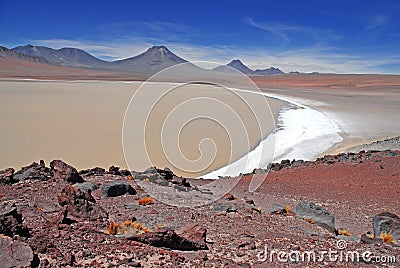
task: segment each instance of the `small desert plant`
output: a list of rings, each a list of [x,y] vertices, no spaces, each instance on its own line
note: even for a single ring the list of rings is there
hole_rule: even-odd
[[[134,234],[147,233],[152,231],[150,229],[145,227],[141,224],[137,222],[131,221],[133,220],[129,220],[122,223],[118,223],[110,222],[108,229],[108,234],[114,235],[119,234]]]
[[[291,212],[291,208],[288,204],[285,208],[285,212],[287,213]]]
[[[153,203],[154,203],[154,199],[149,197],[145,197],[147,198],[143,198],[138,201],[138,204],[141,205],[149,205]]]
[[[4,197],[4,194],[0,194],[0,197]]]
[[[379,237],[381,240],[382,238],[385,243],[391,243],[389,244],[393,243],[394,240],[392,235],[385,232],[384,232],[380,234]]]
[[[109,226],[108,227],[107,233],[113,235],[117,234],[117,230],[119,225],[118,223],[110,222]]]
[[[337,229],[336,231],[337,235],[339,235],[352,236],[352,235],[349,231],[342,229]]]
[[[308,218],[305,220],[309,223],[314,224],[315,223],[314,219],[310,218]]]

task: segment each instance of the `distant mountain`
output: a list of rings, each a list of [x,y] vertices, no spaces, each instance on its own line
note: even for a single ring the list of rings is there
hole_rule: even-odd
[[[256,69],[253,74],[254,75],[266,75],[264,76],[273,75],[283,74],[285,73],[278,68],[272,67],[269,68],[265,69]]]
[[[242,63],[239,59],[235,59],[237,60],[233,60],[229,63],[227,65],[240,71],[245,74],[250,74],[254,71]]]
[[[166,46],[153,46],[146,51],[136,56],[111,62],[105,61],[97,58],[83,50],[76,48],[67,48],[55,49],[43,46],[34,46],[29,44],[24,46],[20,46],[10,49],[1,46],[0,55],[8,55],[7,57],[16,58],[22,60],[64,67],[96,70],[118,72],[129,73],[141,75],[151,75],[164,69],[177,64],[189,62],[184,59],[171,52]],[[218,66],[212,70],[227,73],[232,73],[232,67],[247,75],[268,75],[283,74],[283,72],[277,68],[272,67],[264,70],[253,70],[246,66],[237,58],[226,65]],[[193,76],[201,69],[193,64],[185,65],[185,75]],[[201,73],[206,76],[211,73],[206,74],[203,68]]]
[[[10,50],[18,53],[22,53],[29,56],[45,58],[50,63],[54,65],[66,67],[90,69],[115,71],[120,72],[150,75],[168,67],[181,63],[188,62],[173,53],[164,46],[153,46],[146,51],[136,56],[129,58],[112,62],[104,61],[95,57],[83,50],[75,48],[68,48],[54,49],[43,46],[34,46],[29,44],[29,45],[15,47]]]
[[[263,76],[281,74],[285,74],[280,69],[273,67],[271,67],[267,69],[261,69],[253,70],[248,67],[244,64],[238,59],[232,61],[226,65],[218,66],[213,69],[214,70],[220,72],[232,72],[232,69],[228,67],[231,67],[247,75],[256,75]]]
[[[167,47],[163,46],[153,46],[146,51],[136,56],[129,58],[117,61],[112,62],[113,66],[117,69],[123,71],[130,72],[138,74],[152,74],[169,67],[178,64],[187,62],[187,61],[179,57],[170,51]]]
[[[10,50],[32,56],[38,56],[44,58],[50,62],[56,65],[68,67],[81,68],[91,68],[108,69],[110,63],[99,59],[91,55],[85,51],[80,49],[74,48],[62,48],[57,50],[43,46],[34,46],[29,44],[25,46],[19,46]]]
[[[42,57],[38,56],[33,56],[22,53],[21,53],[14,51],[2,46],[0,46],[0,56],[1,58],[5,58],[15,60],[25,61],[38,63],[47,64],[52,64],[48,60]]]

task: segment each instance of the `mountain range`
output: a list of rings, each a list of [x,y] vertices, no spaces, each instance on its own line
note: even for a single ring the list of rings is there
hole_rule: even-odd
[[[137,74],[150,75],[174,65],[189,62],[178,56],[172,52],[165,46],[153,46],[146,51],[136,56],[116,61],[106,61],[99,59],[85,51],[77,48],[68,48],[54,49],[43,46],[34,46],[30,44],[23,46],[18,46],[11,49],[0,47],[0,57],[4,58],[63,67],[83,69],[119,72]],[[272,67],[264,70],[253,70],[249,68],[238,59],[232,61],[226,65],[222,65],[212,69],[219,72],[232,73],[232,67],[247,75],[270,75],[283,74],[283,72],[277,68]],[[192,64],[191,66],[199,69],[201,68]]]
[[[248,67],[242,63],[242,61],[238,59],[236,59],[225,65],[219,66],[214,68],[213,70],[218,71],[226,72],[230,72],[234,71],[230,68],[233,68],[247,75],[256,75],[261,76],[270,75],[285,74],[280,69],[273,67],[271,67],[267,69],[259,69],[253,70]]]

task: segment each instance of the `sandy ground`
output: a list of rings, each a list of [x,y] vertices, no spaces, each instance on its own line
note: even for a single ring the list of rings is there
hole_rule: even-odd
[[[28,163],[42,159],[48,161],[58,158],[65,159],[79,168],[116,165],[126,168],[121,137],[125,111],[132,96],[141,82],[129,83],[98,81],[73,82],[57,81],[1,81],[0,86],[0,115],[2,139],[0,141],[0,169],[11,166],[18,168]],[[196,177],[207,173],[241,157],[253,148],[274,129],[274,121],[283,102],[274,100],[268,101],[273,111],[273,116],[266,109],[265,99],[255,94],[241,93],[240,97],[227,90],[216,89],[206,85],[192,85],[175,89],[153,103],[139,101],[131,104],[131,111],[127,116],[126,126],[129,130],[125,140],[127,150],[129,167],[133,170],[143,170],[152,165],[171,167],[178,174],[190,177]],[[162,151],[169,151],[161,144],[161,136],[164,122],[169,118],[174,130],[179,129],[182,117],[193,112],[207,111],[210,118],[194,120],[184,125],[179,134],[179,144],[175,144],[185,157],[191,161],[201,158],[201,153],[212,156],[213,147],[198,148],[204,138],[211,138],[216,144],[217,154],[209,168],[195,172],[186,172],[176,169]],[[155,84],[141,90],[144,100],[162,95],[167,88]],[[189,100],[195,100],[201,97],[200,102],[189,105],[187,111],[183,110],[174,114],[183,102]],[[178,139],[171,131],[165,138],[172,143]],[[148,108],[150,104],[154,106],[148,117],[144,117],[143,109]],[[217,100],[230,105],[229,109],[221,103],[213,104],[203,98]],[[147,151],[142,148],[143,132],[145,136]],[[253,116],[264,118],[260,125]],[[173,164],[179,167],[184,166],[183,160]],[[137,122],[138,119],[147,120],[145,125]],[[241,135],[244,126],[246,136]]]
[[[345,151],[355,146],[395,137],[399,136],[400,132],[400,91],[400,76],[380,75],[286,75],[284,76],[279,76],[260,78],[261,77],[253,78],[263,91],[291,98],[300,102],[325,114],[339,125],[343,141],[326,153],[333,154]],[[273,83],[274,79],[278,82]]]

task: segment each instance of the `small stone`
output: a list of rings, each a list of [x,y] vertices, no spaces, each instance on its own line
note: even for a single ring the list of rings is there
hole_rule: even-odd
[[[335,220],[333,214],[332,214],[324,208],[315,204],[316,203],[303,201],[296,206],[295,212],[298,217],[307,220],[311,220],[318,225],[326,229],[331,233],[335,233]]]
[[[109,182],[104,184],[102,188],[102,198],[111,197],[121,196],[122,195],[129,194],[133,195],[136,194],[136,190],[128,183],[127,182],[118,180],[118,181]]]
[[[226,194],[222,197],[226,200],[230,200],[229,201],[235,200],[235,198],[232,194],[228,193]]]

